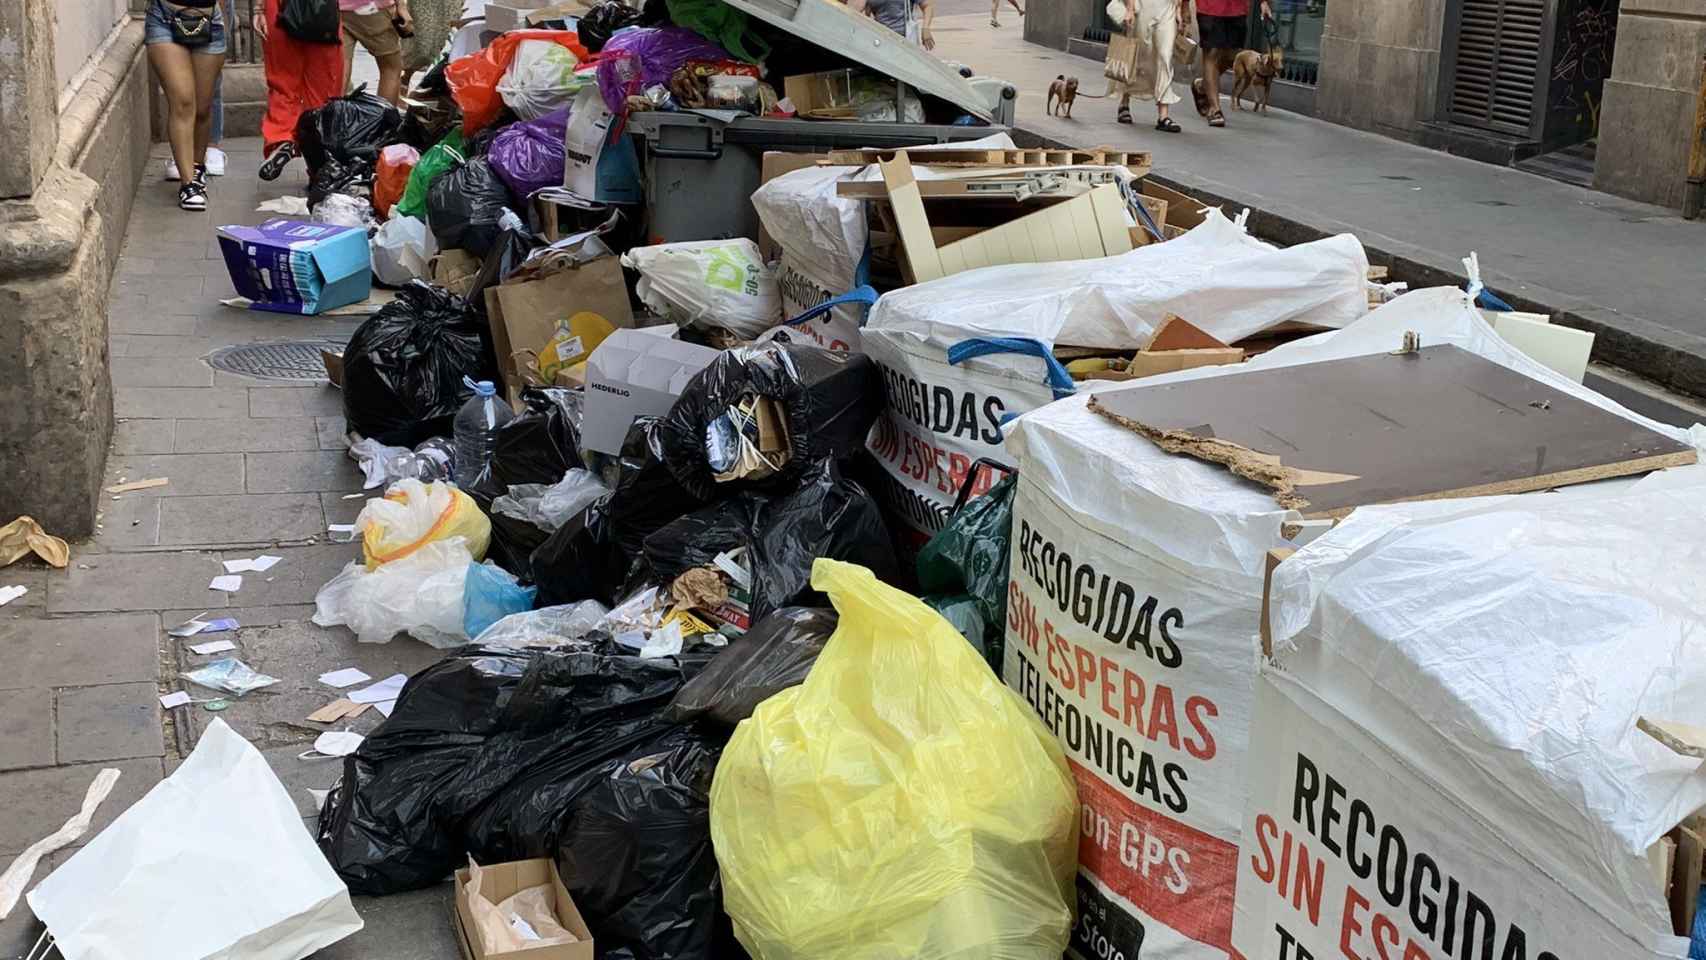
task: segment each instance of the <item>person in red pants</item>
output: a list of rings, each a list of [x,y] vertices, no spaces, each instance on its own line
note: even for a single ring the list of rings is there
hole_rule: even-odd
[[[342,93],[343,77],[342,43],[306,43],[289,35],[277,25],[280,0],[265,0],[263,9],[255,14],[253,26],[263,45],[265,75],[268,91],[266,112],[261,122],[264,158],[258,174],[262,180],[275,180],[296,153],[294,138],[298,119],[304,111],[318,107]]]

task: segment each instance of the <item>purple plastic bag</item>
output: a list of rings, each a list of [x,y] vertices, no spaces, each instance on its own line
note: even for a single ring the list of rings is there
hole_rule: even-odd
[[[544,115],[533,121],[513,123],[495,136],[486,158],[496,174],[519,197],[526,197],[543,187],[563,185],[565,170],[565,154],[564,145],[569,108],[564,108]]]
[[[667,84],[674,72],[687,62],[703,60],[719,61],[737,59],[720,46],[683,27],[668,26],[655,28],[629,28],[618,31],[604,44],[597,67],[597,80],[601,94],[608,108],[615,114],[624,115],[626,96],[638,93],[655,84]]]

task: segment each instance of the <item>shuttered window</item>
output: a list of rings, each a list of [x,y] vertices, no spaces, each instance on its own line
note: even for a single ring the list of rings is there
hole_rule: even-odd
[[[1547,0],[1460,0],[1458,21],[1455,32],[1455,63],[1450,91],[1451,118],[1456,122],[1519,135],[1529,134],[1532,128]]]

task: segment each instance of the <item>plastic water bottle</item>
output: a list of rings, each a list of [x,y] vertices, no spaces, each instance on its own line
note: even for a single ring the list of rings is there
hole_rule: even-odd
[[[459,485],[465,488],[471,486],[486,469],[493,451],[497,430],[515,417],[511,407],[497,397],[495,385],[489,381],[475,382],[465,376],[464,384],[474,390],[474,395],[461,408],[454,419],[453,432],[456,456],[455,476]]]

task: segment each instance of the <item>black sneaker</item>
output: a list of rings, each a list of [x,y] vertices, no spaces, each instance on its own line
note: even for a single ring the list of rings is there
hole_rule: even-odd
[[[178,204],[182,210],[199,212],[207,210],[207,192],[205,184],[198,179],[185,183],[180,187]]]
[[[261,180],[270,181],[277,179],[291,159],[295,156],[294,144],[288,140],[275,146],[272,151],[268,153],[259,169],[258,175]]]

